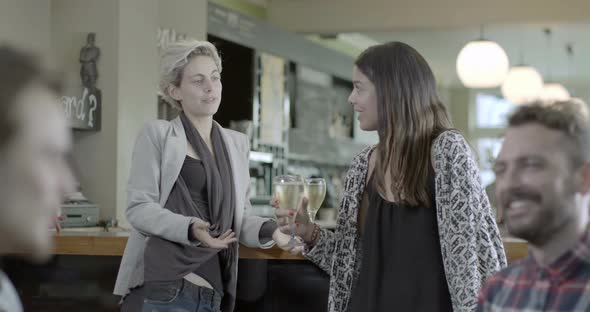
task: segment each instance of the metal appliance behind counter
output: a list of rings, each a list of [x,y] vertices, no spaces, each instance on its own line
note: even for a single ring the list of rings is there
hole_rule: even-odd
[[[65,228],[80,227],[93,227],[98,225],[99,219],[99,207],[96,205],[86,201],[87,202],[70,202],[62,205],[62,216],[63,218],[60,222],[61,227]]]

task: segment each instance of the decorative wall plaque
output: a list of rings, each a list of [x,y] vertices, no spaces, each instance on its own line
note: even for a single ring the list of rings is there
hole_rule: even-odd
[[[100,50],[95,44],[96,33],[89,33],[87,36],[87,43],[81,48],[80,52],[79,61],[81,65],[80,72],[80,76],[83,87],[79,95],[69,96],[62,96],[61,100],[68,123],[74,129],[99,131],[101,123],[101,90],[97,88],[96,83],[99,77],[98,72],[97,65],[100,55]]]

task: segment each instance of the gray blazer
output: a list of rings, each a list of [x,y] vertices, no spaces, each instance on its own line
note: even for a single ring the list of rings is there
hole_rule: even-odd
[[[185,132],[181,120],[177,118],[171,121],[157,120],[147,123],[138,136],[132,155],[132,162],[128,186],[126,216],[132,228],[121,263],[113,294],[124,296],[132,288],[143,284],[143,258],[145,245],[150,236],[156,236],[181,244],[194,245],[188,239],[189,226],[194,217],[188,217],[174,213],[164,207],[171,190],[179,175],[187,152]],[[260,248],[269,248],[273,246],[273,240],[263,245],[259,240],[259,232],[262,225],[267,219],[254,216],[248,216],[247,211],[251,206],[249,200],[249,141],[245,135],[232,130],[222,129],[222,134],[230,156],[235,188],[235,197],[234,230],[240,242],[249,247]]]

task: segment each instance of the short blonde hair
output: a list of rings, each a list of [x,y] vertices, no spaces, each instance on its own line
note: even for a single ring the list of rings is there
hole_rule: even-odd
[[[184,69],[195,56],[208,56],[212,58],[221,74],[222,68],[221,59],[215,46],[211,43],[207,41],[201,41],[188,39],[172,43],[163,49],[160,67],[160,77],[159,88],[160,94],[165,101],[174,108],[178,110],[182,110],[181,104],[170,96],[169,90],[171,86],[179,87],[183,77]]]

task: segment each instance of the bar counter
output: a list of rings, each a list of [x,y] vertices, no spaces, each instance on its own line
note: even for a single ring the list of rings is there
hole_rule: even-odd
[[[116,228],[106,232],[101,228],[81,228],[77,229],[64,229],[59,233],[53,232],[55,243],[55,247],[54,254],[59,255],[107,256],[122,256],[125,248],[129,233],[125,230]],[[259,249],[251,248],[241,245],[240,248],[240,259],[288,260],[305,260],[301,255],[292,255],[276,247],[268,249]],[[525,241],[508,237],[504,237],[503,241],[509,263],[524,257],[528,254],[527,244]]]
[[[48,263],[35,265],[18,258],[10,259],[3,259],[3,268],[18,290],[27,311],[59,312],[64,311],[119,311],[118,303],[120,298],[112,293],[120,263],[127,241],[129,233],[125,229],[115,228],[107,232],[98,228],[84,228],[64,229],[60,233],[52,232],[55,242],[54,256]],[[301,256],[294,256],[276,247],[266,250],[249,248],[242,245],[240,249],[238,284],[236,305],[241,312],[272,312],[276,311],[289,312],[326,312],[329,289],[329,276],[315,265]],[[523,241],[506,237],[503,243],[510,263],[527,255],[527,244]]]

